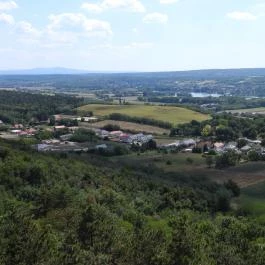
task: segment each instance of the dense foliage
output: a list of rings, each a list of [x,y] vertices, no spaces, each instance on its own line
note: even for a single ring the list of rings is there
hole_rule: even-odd
[[[139,167],[132,168],[110,162],[104,158],[99,159],[85,154],[62,158],[58,155],[42,155],[28,151],[22,151],[19,143],[14,143],[12,147],[2,144],[0,150],[0,265],[28,265],[43,264],[48,265],[75,264],[108,265],[112,264],[123,265],[191,265],[195,264],[208,265],[222,265],[226,264],[241,265],[263,265],[265,257],[264,242],[265,228],[245,217],[237,217],[230,214],[224,215],[220,212],[229,210],[229,200],[239,191],[231,181],[224,186],[215,184],[206,179],[179,176],[155,170],[150,173],[150,165],[147,171]]]
[[[265,122],[265,118],[262,116],[256,116],[252,118],[246,117],[236,117],[228,113],[214,115],[212,120],[204,121],[205,122],[191,121],[190,123],[178,125],[179,126],[171,130],[171,135],[194,136],[215,136],[217,140],[224,141],[230,141],[235,140],[241,137],[245,137],[251,139],[255,139],[259,136],[264,137]]]

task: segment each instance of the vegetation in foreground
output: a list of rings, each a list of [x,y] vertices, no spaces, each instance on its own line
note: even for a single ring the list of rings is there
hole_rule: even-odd
[[[229,211],[230,200],[239,193],[230,185],[218,185],[204,178],[183,178],[179,174],[169,182],[164,181],[167,177],[167,172],[150,172],[141,168],[133,170],[129,167],[109,165],[104,159],[74,155],[41,155],[24,149],[28,147],[15,142],[11,145],[1,143],[0,155],[0,265],[16,264],[20,265],[39,264],[82,264],[159,265],[190,265],[195,264],[208,265],[212,264],[221,265],[225,264],[242,265],[262,265],[265,257],[264,244],[265,229],[259,223]]]

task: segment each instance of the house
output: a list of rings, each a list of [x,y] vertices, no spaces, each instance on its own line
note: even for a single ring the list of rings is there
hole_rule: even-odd
[[[13,128],[16,129],[23,129],[24,126],[21,124],[14,124]]]
[[[82,118],[80,117],[76,117],[74,118],[73,119],[73,120],[80,121],[82,121]]]
[[[28,136],[28,133],[26,131],[22,131],[18,134],[21,136]]]
[[[251,146],[247,145],[243,147],[242,146],[241,150],[243,153],[247,153],[253,148]]]
[[[70,127],[68,127],[69,131],[74,132],[80,129],[78,128],[80,127],[74,126]]]
[[[59,126],[54,126],[54,130],[57,131],[63,130],[67,128],[65,125],[61,125]]]
[[[119,137],[124,133],[121,131],[113,131],[109,133],[109,138],[112,139],[119,139]]]
[[[164,144],[159,146],[160,149],[171,150],[176,150],[179,146],[180,148],[180,141],[176,141],[176,142],[168,144]]]
[[[67,141],[71,139],[73,135],[74,134],[64,134],[66,135],[61,135],[60,138],[61,141]]]
[[[102,145],[98,145],[94,148],[97,150],[103,150],[101,149],[106,150],[108,148],[106,144],[100,144]]]
[[[189,148],[185,148],[187,149],[182,150],[182,153],[192,153],[193,149]]]
[[[153,136],[151,135],[145,135],[141,133],[140,134],[132,135],[129,137],[128,141],[130,144],[134,144],[132,143],[136,144],[141,145],[148,142],[153,139]]]
[[[206,152],[213,147],[213,145],[211,141],[200,141],[196,143],[196,148],[202,150],[204,152]]]
[[[41,152],[42,150],[42,152],[50,150],[49,149],[49,145],[45,144],[37,144],[37,151]]]
[[[237,143],[235,142],[230,142],[226,144],[224,148],[225,151],[237,150]]]
[[[26,130],[28,136],[34,136],[36,134],[37,130],[33,128],[30,128]]]
[[[21,130],[15,129],[17,130],[11,130],[12,135],[13,134],[17,134],[18,135],[23,131]]]
[[[59,144],[60,142],[60,140],[55,139],[51,139],[49,140],[44,140],[43,139],[42,144],[47,144],[45,145],[52,144]]]
[[[196,145],[196,141],[192,139],[186,139],[182,141],[181,140],[181,145],[189,147],[190,146]]]
[[[94,122],[98,121],[98,118],[94,117],[84,117],[80,120],[83,120],[85,122]]]
[[[94,130],[97,136],[100,138],[105,140],[106,139],[109,137],[109,132],[105,130],[97,129],[99,130]]]
[[[62,116],[60,115],[53,115],[55,121],[59,121],[62,120]]]
[[[131,135],[127,134],[124,133],[120,135],[119,138],[120,142],[127,143],[129,143],[129,140],[130,136]]]
[[[215,151],[219,153],[223,151],[225,144],[221,142],[216,142],[216,144],[215,142],[213,146]]]

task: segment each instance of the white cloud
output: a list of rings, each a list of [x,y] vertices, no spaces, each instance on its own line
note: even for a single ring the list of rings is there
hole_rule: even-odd
[[[32,26],[32,24],[26,21],[21,21],[17,23],[16,27],[19,33],[22,33],[24,35],[28,35],[34,38],[40,37],[42,33],[42,32]]]
[[[13,16],[5,13],[1,13],[0,16],[0,22],[3,22],[7,24],[11,25],[15,24],[15,20],[14,20]]]
[[[18,6],[16,3],[17,2],[12,1],[0,1],[0,10],[6,10],[4,11],[11,10],[19,7]]]
[[[168,16],[165,14],[154,12],[156,13],[151,13],[146,15],[143,19],[143,22],[146,23],[153,23],[166,24],[168,21]]]
[[[142,49],[151,48],[155,45],[153,43],[149,42],[133,42],[128,45],[124,47],[127,48],[133,48]]]
[[[172,4],[177,2],[180,0],[160,0],[160,3],[163,4]]]
[[[85,9],[85,10],[96,13],[99,13],[109,9],[124,9],[133,12],[137,12],[141,13],[145,12],[145,8],[143,4],[142,4],[140,0],[102,0],[104,1],[97,3],[99,4],[83,3],[81,7],[81,8]]]
[[[61,13],[63,14],[55,15],[50,15],[49,17],[50,23],[47,27],[48,31],[51,32],[70,32],[74,34],[81,34],[84,36],[90,36],[94,35],[101,36],[107,36],[112,35],[112,31],[110,23],[106,21],[93,19],[88,19],[85,15],[78,13]]]
[[[227,14],[227,17],[234,20],[243,21],[253,21],[257,19],[257,16],[252,13],[248,12],[234,11],[235,12],[231,12]]]
[[[103,10],[103,7],[99,4],[83,3],[81,7],[81,8],[93,13],[99,13],[103,12],[104,8]]]
[[[133,28],[132,31],[134,34],[139,34],[139,32],[138,28]]]

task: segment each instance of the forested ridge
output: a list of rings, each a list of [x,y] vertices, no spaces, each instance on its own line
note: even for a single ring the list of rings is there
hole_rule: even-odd
[[[78,155],[44,155],[25,149],[25,145],[0,143],[0,265],[61,264],[82,264],[157,265],[182,265],[197,264],[263,265],[265,258],[265,230],[263,226],[250,219],[242,212],[229,209],[230,199],[236,195],[233,185],[218,185],[206,179],[192,178],[183,179],[179,176],[168,176],[162,172],[149,172],[141,168],[135,169],[109,163],[102,158]]]

